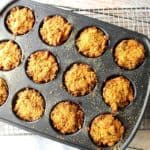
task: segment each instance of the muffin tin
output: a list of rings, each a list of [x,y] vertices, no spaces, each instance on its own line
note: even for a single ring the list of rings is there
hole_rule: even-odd
[[[98,148],[91,140],[88,134],[88,128],[93,118],[99,114],[107,112],[111,112],[110,107],[106,105],[102,98],[101,89],[104,81],[108,78],[115,75],[122,75],[128,78],[133,83],[135,94],[135,99],[132,104],[118,111],[117,117],[121,120],[125,127],[126,131],[123,140],[116,145],[121,147],[121,149],[125,149],[133,137],[141,121],[148,99],[150,91],[150,41],[146,36],[132,31],[94,19],[80,15],[51,6],[37,3],[36,2],[19,0],[21,1],[15,1],[5,7],[1,13],[0,22],[1,29],[0,30],[0,41],[4,40],[11,39],[17,42],[21,48],[23,57],[20,65],[16,68],[10,71],[0,71],[0,76],[8,83],[9,93],[7,100],[0,108],[0,119],[30,131],[51,139],[83,149],[96,149]],[[70,100],[80,105],[84,112],[84,120],[83,127],[76,133],[68,135],[62,135],[55,131],[51,125],[49,119],[50,112],[54,105],[63,100]],[[89,64],[93,68],[96,73],[98,78],[98,82],[93,91],[85,96],[75,97],[67,92],[63,85],[63,74],[70,65],[77,62],[81,62]],[[28,78],[25,72],[26,62],[30,54],[38,50],[46,50],[50,50],[57,59],[59,64],[59,71],[56,78],[54,80],[44,84],[36,84]],[[12,110],[12,106],[14,97],[17,92],[26,87],[30,87],[38,90],[44,97],[46,105],[44,114],[42,118],[33,122],[26,122],[19,119],[15,116]],[[78,52],[75,45],[75,38],[80,30],[88,26],[96,26],[103,30],[109,38],[108,46],[105,52],[102,56],[95,58],[89,58],[85,57]],[[119,41],[123,39],[131,39],[129,38],[137,39],[144,45],[146,52],[145,62],[136,69],[130,71],[122,69],[114,62],[112,50]],[[39,36],[39,28],[44,17],[51,15],[60,15],[67,19],[73,26],[73,29],[68,40],[64,44],[55,47],[49,46],[42,42]],[[26,34],[14,37],[8,30],[5,25],[5,19],[7,14],[11,8],[16,6],[23,6],[31,8],[34,12],[35,16],[35,23],[32,30]],[[103,149],[110,149],[106,147]]]

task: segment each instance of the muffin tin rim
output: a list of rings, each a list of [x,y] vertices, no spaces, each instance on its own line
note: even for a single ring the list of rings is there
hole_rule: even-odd
[[[138,115],[141,116],[141,115],[142,114]],[[59,140],[58,138],[57,140]],[[64,140],[63,142],[65,142]],[[145,41],[144,42],[145,44]],[[144,102],[144,104],[145,104],[145,103]],[[137,123],[137,122],[136,121],[136,123]],[[61,141],[61,140],[60,139],[60,141]],[[70,142],[70,144],[71,144],[71,143]],[[77,146],[77,145],[76,144],[76,146]],[[81,146],[81,145],[80,144],[80,146]]]

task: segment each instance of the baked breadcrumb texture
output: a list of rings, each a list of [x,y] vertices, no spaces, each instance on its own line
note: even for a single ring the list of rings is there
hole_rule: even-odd
[[[55,79],[56,75],[58,71],[58,64],[55,58],[49,51],[45,50],[40,50],[42,51],[33,52],[35,53],[31,54],[28,60],[27,64],[27,68],[26,72],[29,77],[36,83],[45,83],[50,81],[54,79]]]
[[[6,19],[6,24],[8,29],[15,35],[21,35],[26,33],[32,29],[35,22],[35,18],[32,10],[26,7],[15,7],[11,9]]]
[[[63,134],[70,134],[75,132],[79,130],[82,126],[84,118],[84,114],[82,110],[79,105],[69,101],[64,101],[59,103],[53,108],[52,112],[51,110],[50,118],[52,122],[53,127],[58,131]]]
[[[0,106],[4,104],[6,102],[8,95],[8,88],[7,84],[4,79],[3,80],[0,76]]]
[[[66,72],[64,76],[64,83],[69,93],[70,93],[74,96],[83,96],[91,92],[94,88],[97,82],[97,79],[96,74],[90,66],[86,64],[80,63],[75,63],[77,64],[73,64]]]
[[[41,118],[44,113],[45,105],[45,103],[43,97],[41,96],[39,92],[33,89],[31,89],[27,88],[23,90],[18,93],[17,94],[13,108],[13,110],[16,115],[16,116],[25,121],[29,121],[29,122],[37,120]]]
[[[20,64],[22,56],[21,50],[19,46],[14,42],[10,40],[8,41],[4,41],[0,42],[0,70],[7,71],[11,70],[15,68]]]
[[[69,37],[70,34],[72,29],[72,25],[64,18],[61,16],[57,16],[58,15],[54,16],[46,17],[45,18],[43,22],[42,27],[40,29],[40,34],[43,41],[49,45],[55,46],[63,44]]]
[[[124,40],[122,41],[116,46],[114,54],[115,60],[119,66],[125,69],[128,69],[129,70],[137,68],[144,60],[145,56],[145,50],[143,44],[142,45],[139,41],[132,39],[128,39],[130,40]]]
[[[119,120],[114,117],[110,114],[103,114],[105,115],[100,115],[95,118],[94,119],[91,124],[89,133],[91,138],[95,144],[97,144],[99,146],[112,146],[118,142],[118,141],[122,140],[124,132],[125,132],[125,128],[124,127]]]
[[[101,56],[105,50],[108,42],[108,38],[99,28],[92,26],[94,27],[89,27],[84,29],[79,35],[79,36],[76,40],[76,45],[78,49],[79,52],[84,55],[88,57],[94,57],[92,58],[96,57]]]
[[[119,109],[117,108],[122,108],[126,106],[134,100],[134,92],[133,87],[130,81],[126,78],[122,76],[117,76],[119,77],[115,77],[107,81],[106,82],[103,88],[103,97],[106,103],[111,106],[112,111],[116,111]]]

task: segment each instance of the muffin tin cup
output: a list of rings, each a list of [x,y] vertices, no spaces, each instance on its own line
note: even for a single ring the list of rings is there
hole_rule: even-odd
[[[140,123],[147,104],[150,91],[150,40],[146,36],[108,23],[95,19],[80,15],[51,6],[30,1],[21,0],[19,1],[15,1],[4,7],[4,8],[1,12],[0,24],[1,28],[0,41],[7,39],[15,40],[21,48],[23,57],[21,64],[13,70],[5,72],[0,70],[0,76],[7,82],[9,93],[7,100],[0,108],[0,118],[4,121],[40,135],[82,149],[96,150],[98,148],[91,140],[88,134],[88,130],[90,123],[96,115],[106,112],[111,112],[111,108],[104,103],[101,93],[101,89],[104,81],[109,77],[115,74],[118,75],[122,75],[126,77],[134,84],[136,96],[132,104],[118,111],[118,116],[125,127],[126,131],[123,140],[118,144],[121,144],[121,149],[125,149],[133,137],[137,130]],[[53,106],[64,99],[66,100],[70,100],[80,105],[84,112],[84,120],[83,127],[76,133],[69,135],[62,135],[55,131],[51,125],[49,119],[49,115]],[[92,67],[97,74],[98,82],[93,91],[87,95],[79,97],[75,97],[67,92],[63,85],[63,75],[69,65],[77,62],[86,63]],[[43,96],[45,100],[45,111],[42,118],[35,122],[26,122],[19,119],[15,116],[12,110],[12,101],[16,93],[21,89],[26,87],[30,87],[39,91]],[[57,58],[59,65],[59,70],[56,79],[44,84],[36,84],[27,77],[25,70],[25,66],[28,56],[34,52],[43,49],[49,50]],[[75,45],[75,38],[79,31],[88,26],[95,26],[103,30],[109,37],[109,43],[104,54],[102,56],[95,58],[87,58],[78,52]],[[136,39],[143,43],[146,51],[146,57],[144,61],[137,69],[131,70],[126,70],[122,69],[114,63],[113,53],[112,51],[118,41],[129,38]],[[39,28],[42,21],[46,16],[52,16],[57,14],[64,17],[73,25],[73,29],[67,41],[61,45],[56,47],[50,46],[42,42],[39,36]],[[5,26],[5,18],[10,9],[16,6],[23,6],[31,8],[34,12],[35,18],[35,23],[32,29],[26,34],[14,37]],[[103,149],[109,149],[108,147]]]

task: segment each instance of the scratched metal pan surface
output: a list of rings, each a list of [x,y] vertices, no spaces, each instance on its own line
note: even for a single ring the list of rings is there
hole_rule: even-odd
[[[126,129],[124,137],[121,143],[121,149],[125,149],[135,134],[141,121],[148,100],[150,89],[150,41],[146,36],[105,22],[80,15],[51,6],[30,1],[21,1],[23,0],[13,2],[8,5],[1,11],[0,22],[0,41],[7,39],[15,40],[21,48],[23,56],[21,64],[16,68],[10,71],[0,71],[0,76],[6,80],[9,90],[9,95],[5,104],[0,107],[0,119],[7,122],[27,130],[48,138],[83,149],[88,149],[93,150],[98,148],[90,139],[87,130],[92,119],[98,114],[106,112],[111,112],[110,108],[104,102],[101,95],[101,88],[104,81],[109,77],[113,75],[124,75],[131,81],[134,87],[135,95],[135,99],[133,103],[118,112],[117,116],[123,123]],[[55,131],[51,125],[49,119],[50,112],[54,105],[59,102],[67,99],[79,103],[85,113],[83,127],[78,132],[68,135],[62,135]],[[61,86],[63,81],[63,74],[68,66],[75,62],[83,62],[88,64],[97,72],[98,82],[93,92],[85,96],[75,97],[71,95]],[[26,76],[25,69],[26,60],[31,53],[41,49],[46,49],[51,51],[57,58],[60,68],[56,79],[45,84],[38,84],[34,83]],[[15,93],[25,87],[31,87],[36,89],[41,92],[45,100],[46,105],[43,117],[37,121],[31,122],[26,122],[17,118],[12,111],[12,101]],[[102,29],[109,37],[109,42],[105,53],[101,57],[95,58],[87,58],[78,53],[75,46],[75,37],[79,31],[88,26],[96,26]],[[146,51],[146,57],[142,65],[136,69],[130,71],[122,69],[115,64],[113,57],[112,50],[118,41],[129,38],[137,39],[143,43]],[[54,47],[49,46],[42,42],[39,36],[39,28],[44,17],[58,14],[64,17],[73,25],[73,29],[69,38],[63,45]],[[31,8],[34,12],[36,21],[32,30],[26,34],[14,37],[5,26],[5,18],[10,9],[16,6],[23,6]],[[108,147],[103,149],[109,149]]]

